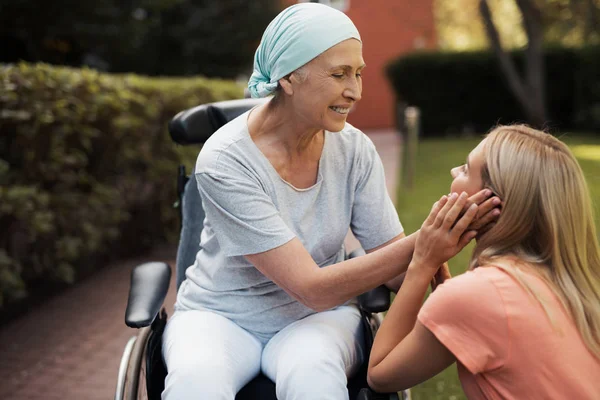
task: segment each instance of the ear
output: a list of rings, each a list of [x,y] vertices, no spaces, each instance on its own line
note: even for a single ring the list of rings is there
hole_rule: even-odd
[[[278,82],[282,89],[284,93],[288,95],[292,95],[294,91],[293,92],[293,88],[291,80],[291,74],[288,75],[280,79],[279,80]]]

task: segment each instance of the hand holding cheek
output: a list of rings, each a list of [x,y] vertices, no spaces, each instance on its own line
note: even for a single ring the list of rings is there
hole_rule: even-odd
[[[470,230],[477,230],[479,235],[483,234],[484,227],[487,231],[497,221],[500,214],[502,202],[491,190],[486,188],[481,190],[468,198],[468,200],[462,212],[466,212],[468,208],[472,204],[476,204],[478,207],[477,213],[469,227]]]
[[[497,221],[501,213],[502,203],[499,197],[493,196],[478,206],[478,213],[475,219],[470,223],[469,229],[478,231],[478,236],[480,236],[492,228]]]
[[[476,231],[469,229],[469,225],[476,216],[478,208],[477,204],[471,204],[464,213],[462,211],[468,201],[467,194],[463,192],[460,196],[455,192],[449,197],[443,196],[439,201],[435,203],[428,217],[423,224],[416,242],[411,267],[424,268],[430,269],[431,275],[435,274],[440,266],[462,250],[476,235]]]

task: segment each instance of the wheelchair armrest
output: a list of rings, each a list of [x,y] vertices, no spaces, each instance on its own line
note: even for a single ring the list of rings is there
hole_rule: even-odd
[[[388,310],[390,306],[390,290],[384,285],[382,285],[362,294],[358,297],[359,307],[364,311],[370,313],[379,313]],[[355,258],[366,254],[363,248],[358,248],[349,254],[348,258]]]
[[[358,298],[359,306],[363,311],[371,313],[377,313],[385,311],[389,309],[390,305],[390,290],[384,285],[382,285],[362,294]]]
[[[136,266],[131,273],[131,283],[125,317],[125,322],[127,326],[134,328],[138,328],[149,326],[154,320],[160,311],[169,287],[171,275],[171,269],[169,265],[163,262],[150,262]]]

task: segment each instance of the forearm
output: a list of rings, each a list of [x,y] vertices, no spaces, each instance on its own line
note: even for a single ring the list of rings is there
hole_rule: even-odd
[[[386,315],[382,324],[377,333],[371,353],[368,367],[373,368],[380,364],[401,341],[411,332],[415,325],[419,311],[423,303],[425,295],[429,286],[431,279],[428,275],[423,273],[411,265],[408,270],[403,284],[396,296],[390,309]]]
[[[397,293],[399,289],[404,281],[406,274],[406,272],[405,272],[401,274],[388,281],[385,283],[386,287],[395,293]]]
[[[366,255],[321,268],[313,274],[312,282],[308,284],[312,294],[312,307],[319,310],[329,309],[345,302],[350,299],[389,281],[405,272],[411,260],[416,239],[416,232]]]

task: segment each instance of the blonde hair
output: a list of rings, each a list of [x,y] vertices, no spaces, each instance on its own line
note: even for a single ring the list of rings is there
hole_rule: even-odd
[[[536,265],[536,269],[560,300],[572,318],[586,345],[595,356],[600,358],[600,248],[596,234],[592,205],[587,184],[579,164],[567,146],[551,135],[523,125],[499,126],[487,135],[484,151],[484,165],[481,172],[485,184],[503,200],[502,212],[495,226],[478,240],[471,259],[471,268],[491,264],[500,257],[513,256],[525,263]],[[550,318],[551,314],[545,302],[523,278],[525,274],[519,269],[499,266],[511,275],[527,290],[537,298]]]

